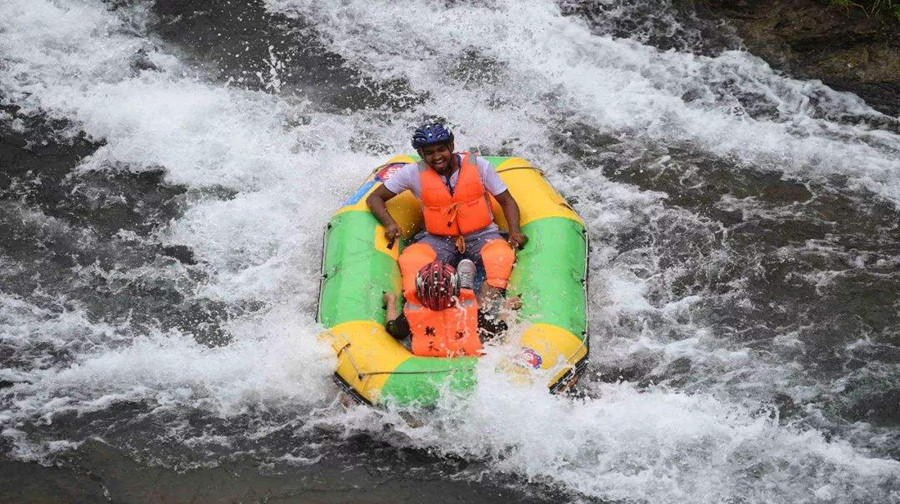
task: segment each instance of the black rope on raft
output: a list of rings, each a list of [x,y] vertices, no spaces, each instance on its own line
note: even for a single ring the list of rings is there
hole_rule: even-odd
[[[470,371],[474,369],[474,368],[465,368],[442,370],[420,371],[384,371],[363,373],[362,376],[380,375],[389,374],[411,375],[422,374],[428,374],[447,373],[461,371]]]

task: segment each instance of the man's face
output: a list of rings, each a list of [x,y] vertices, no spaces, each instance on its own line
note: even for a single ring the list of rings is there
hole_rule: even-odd
[[[454,146],[453,143],[444,143],[424,147],[419,150],[420,155],[426,163],[439,173],[445,173],[451,171],[452,167],[452,155]]]

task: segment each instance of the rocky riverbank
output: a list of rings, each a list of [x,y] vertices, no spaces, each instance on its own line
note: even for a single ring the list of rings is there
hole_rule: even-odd
[[[707,0],[693,3],[699,15],[725,20],[733,25],[749,51],[763,58],[773,67],[798,77],[817,79],[836,89],[855,93],[875,109],[892,116],[900,116],[900,22],[890,17],[871,14],[856,6],[846,9],[815,0]]]

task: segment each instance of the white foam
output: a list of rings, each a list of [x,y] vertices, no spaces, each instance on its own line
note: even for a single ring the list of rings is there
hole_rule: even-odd
[[[835,112],[867,116],[878,115],[852,94],[835,92],[817,82],[795,80],[778,76],[761,60],[745,52],[727,51],[714,57],[664,51],[627,39],[596,36],[576,17],[562,17],[557,4],[548,0],[523,4],[509,0],[483,4],[404,1],[385,6],[337,1],[267,0],[270,10],[299,14],[314,21],[330,42],[330,47],[355,64],[382,78],[404,76],[416,90],[428,91],[435,99],[430,108],[459,122],[488,142],[517,137],[522,123],[494,121],[497,114],[483,103],[485,94],[501,104],[499,109],[525,117],[542,114],[549,98],[567,112],[602,131],[671,143],[688,142],[720,155],[742,159],[762,169],[783,170],[792,176],[816,178],[833,173],[845,174],[859,184],[900,203],[900,180],[894,175],[900,166],[900,135],[863,126],[844,125],[815,117],[811,99],[821,99]],[[451,78],[451,71],[467,50],[496,62],[498,85],[474,81],[467,86]],[[735,96],[730,94],[728,82],[740,91],[767,100],[777,112],[776,119],[752,119]],[[423,29],[424,23],[454,36],[436,36],[435,30]]]
[[[117,402],[150,400],[161,408],[202,407],[218,415],[227,416],[239,413],[247,406],[306,409],[327,400],[334,394],[330,384],[335,356],[316,342],[318,332],[300,316],[284,310],[273,310],[257,323],[242,321],[229,328],[236,340],[227,346],[211,348],[196,342],[190,335],[156,333],[136,338],[126,346],[81,354],[75,363],[67,367],[32,372],[33,384],[17,384],[19,392],[27,398],[17,401],[18,414],[24,419],[33,414],[50,418],[71,409],[80,413],[103,410]]]
[[[142,8],[119,10],[135,17],[120,17],[96,3],[75,0],[66,2],[14,1],[5,3],[0,21],[0,84],[9,101],[21,106],[25,113],[43,113],[71,120],[74,128],[106,143],[80,167],[86,170],[138,170],[165,168],[168,181],[192,188],[224,187],[237,195],[226,201],[198,195],[185,216],[160,233],[164,242],[189,246],[213,276],[201,291],[184,294],[238,302],[245,300],[273,301],[269,310],[252,318],[235,320],[225,328],[234,341],[226,347],[210,348],[196,342],[190,334],[152,332],[141,338],[126,330],[127,338],[78,312],[53,315],[10,297],[3,298],[5,342],[47,338],[96,338],[97,346],[81,350],[72,366],[36,370],[10,378],[33,382],[16,385],[26,398],[16,404],[16,417],[102,410],[121,400],[151,400],[166,408],[205,407],[217,415],[231,415],[248,405],[282,408],[305,408],[335,394],[330,381],[334,355],[316,337],[319,331],[307,306],[314,302],[321,233],[331,209],[353,188],[318,175],[332,163],[331,175],[361,178],[373,164],[373,158],[329,150],[347,127],[338,116],[300,121],[304,103],[289,103],[276,96],[209,85],[151,41],[138,35],[142,29]],[[157,65],[155,70],[133,70],[131,62],[138,55]],[[134,271],[123,274],[142,275],[148,272]]]
[[[7,345],[22,348],[46,343],[59,347],[73,347],[77,349],[90,347],[94,343],[108,343],[122,338],[122,328],[108,323],[92,321],[84,311],[61,299],[56,302],[51,298],[46,300],[49,307],[39,307],[24,300],[19,297],[0,293],[0,341]]]
[[[281,282],[279,276],[298,271],[310,276],[310,264],[317,263],[321,234],[330,212],[355,188],[347,180],[361,180],[382,158],[345,152],[353,129],[366,129],[366,119],[308,112],[303,100],[286,101],[275,95],[207,84],[152,41],[135,35],[144,30],[140,7],[135,16],[120,18],[91,2],[74,0],[70,2],[14,1],[5,6],[0,44],[6,56],[0,74],[0,86],[25,113],[43,112],[72,121],[74,128],[106,143],[82,164],[82,170],[138,170],[165,168],[167,181],[191,187],[224,187],[238,194],[228,201],[200,200],[161,237],[169,243],[189,246],[211,266],[215,279],[201,294],[232,301],[238,298],[282,296],[285,284],[296,290],[297,284]],[[131,63],[135,57],[147,58],[158,66],[155,70],[132,70]],[[307,294],[310,286],[295,278]]]
[[[602,385],[599,399],[574,400],[548,395],[539,387],[515,387],[490,371],[479,373],[479,388],[472,401],[446,405],[436,417],[412,426],[393,413],[354,410],[329,420],[380,436],[384,423],[393,426],[389,441],[451,455],[492,461],[492,469],[518,475],[528,480],[555,485],[594,498],[655,503],[714,503],[740,496],[747,502],[816,502],[810,493],[828,483],[844,500],[879,499],[878,485],[890,485],[900,470],[898,462],[866,458],[846,443],[826,441],[821,434],[784,427],[766,414],[753,414],[739,405],[726,405],[717,398],[703,394],[683,394],[661,388],[640,392],[628,384]]]

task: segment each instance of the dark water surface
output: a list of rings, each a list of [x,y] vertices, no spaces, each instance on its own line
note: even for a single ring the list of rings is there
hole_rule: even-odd
[[[779,75],[739,48],[731,31],[664,2],[440,2],[172,1],[10,0],[0,5],[0,442],[0,501],[7,502],[808,502],[895,502],[900,494],[900,283],[900,120],[874,112],[854,96]],[[410,128],[429,117],[446,117],[462,142],[487,154],[520,155],[537,162],[583,217],[591,237],[591,365],[576,397],[558,397],[509,383],[492,368],[503,345],[484,358],[475,398],[416,416],[342,405],[331,379],[331,351],[316,340],[315,314],[322,226],[372,167],[406,148]]]

